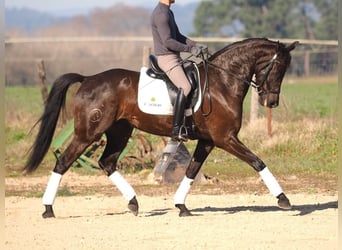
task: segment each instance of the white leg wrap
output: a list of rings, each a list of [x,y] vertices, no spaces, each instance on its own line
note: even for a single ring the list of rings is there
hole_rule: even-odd
[[[189,178],[185,176],[184,177],[175,194],[174,199],[174,204],[184,204],[185,202],[186,197],[190,190],[192,184],[194,180]]]
[[[169,153],[171,154],[176,152],[178,147],[180,143],[178,142],[174,142],[176,141],[169,140],[166,146],[163,151],[165,153]]]
[[[63,175],[53,172],[52,172],[47,186],[45,192],[43,196],[43,204],[46,205],[53,205],[58,189],[62,176]]]
[[[125,199],[129,201],[137,195],[132,187],[117,170],[114,173],[109,176],[109,178],[119,190],[121,192]]]
[[[276,197],[282,193],[283,193],[283,191],[278,182],[273,175],[266,166],[262,171],[259,172],[260,175],[272,195]]]

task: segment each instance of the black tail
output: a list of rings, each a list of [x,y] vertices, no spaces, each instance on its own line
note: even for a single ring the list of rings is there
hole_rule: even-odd
[[[30,151],[30,155],[28,160],[23,170],[28,173],[32,172],[37,169],[47,152],[50,146],[54,133],[57,123],[58,119],[61,109],[65,106],[66,94],[69,87],[72,83],[82,82],[85,77],[79,74],[73,73],[69,73],[61,76],[55,81],[49,94],[46,104],[45,109],[42,115],[36,124],[40,123],[40,127],[35,141]]]

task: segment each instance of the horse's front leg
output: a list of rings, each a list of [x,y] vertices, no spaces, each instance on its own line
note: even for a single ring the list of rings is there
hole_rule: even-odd
[[[192,215],[185,205],[185,201],[186,197],[190,190],[192,184],[202,165],[209,154],[212,150],[214,146],[212,142],[210,141],[199,140],[198,142],[190,163],[186,171],[186,173],[175,194],[174,199],[174,203],[176,207],[180,209],[179,216],[181,217],[186,216],[190,216]]]
[[[280,208],[285,209],[291,209],[291,205],[289,199],[287,198],[278,182],[263,161],[259,158],[246,147],[237,137],[232,135],[227,139],[226,143],[223,148],[230,153],[234,155],[240,159],[246,162],[256,170],[259,174],[272,195],[278,198],[278,204]]]

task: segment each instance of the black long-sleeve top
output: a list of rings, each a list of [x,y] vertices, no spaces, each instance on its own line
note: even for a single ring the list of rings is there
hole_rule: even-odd
[[[181,34],[175,21],[174,15],[169,6],[159,2],[153,11],[151,15],[151,19],[152,33],[154,45],[154,52],[157,56],[162,55],[172,54],[176,52],[191,52],[191,47],[195,45],[195,42],[185,36]]]

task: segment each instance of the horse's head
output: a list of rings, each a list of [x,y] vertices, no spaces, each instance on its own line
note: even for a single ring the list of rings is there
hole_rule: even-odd
[[[298,43],[297,41],[287,46],[277,42],[276,48],[273,54],[269,54],[261,59],[257,63],[255,73],[256,83],[256,87],[258,91],[259,95],[259,103],[264,106],[268,107],[273,108],[277,107],[279,103],[279,97],[281,86],[282,81],[287,69],[290,64],[291,58],[290,52],[295,48]]]

